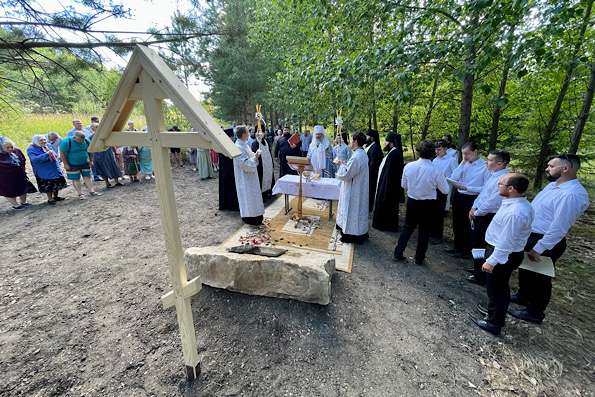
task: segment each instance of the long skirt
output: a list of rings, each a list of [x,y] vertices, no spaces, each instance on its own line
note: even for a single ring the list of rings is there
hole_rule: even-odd
[[[93,159],[96,174],[104,178],[109,178],[114,179],[122,176],[121,172],[118,165],[116,161],[115,155],[111,149],[107,149],[106,151],[100,152],[95,153]]]
[[[0,196],[11,198],[18,197],[25,194],[38,192],[33,184],[29,180],[23,168],[17,166],[15,167],[8,167],[0,172]]]
[[[56,192],[67,187],[66,179],[62,176],[59,177],[52,179],[47,179],[36,177],[37,185],[40,193],[49,193]]]

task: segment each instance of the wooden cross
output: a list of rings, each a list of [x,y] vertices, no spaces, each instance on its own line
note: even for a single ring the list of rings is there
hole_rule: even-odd
[[[190,298],[201,290],[201,284],[199,276],[188,281],[178,220],[169,155],[170,148],[194,147],[212,148],[231,158],[239,155],[240,151],[194,97],[157,54],[148,48],[138,45],[133,54],[90,146],[90,152],[102,151],[112,146],[146,146],[152,148],[152,158],[160,204],[160,212],[168,260],[169,276],[173,289],[161,297],[162,305],[166,308],[175,306],[178,324],[180,329],[182,349],[187,378],[190,382],[199,376],[200,368]],[[164,124],[163,107],[165,99],[172,101],[191,123],[196,132],[167,132]],[[139,100],[143,101],[145,115],[147,122],[147,132],[122,131],[132,111],[135,104]]]

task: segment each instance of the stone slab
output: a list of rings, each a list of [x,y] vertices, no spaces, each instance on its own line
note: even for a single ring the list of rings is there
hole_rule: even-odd
[[[210,247],[194,247],[186,250],[185,257],[189,273],[194,276],[200,275],[202,283],[214,287],[254,295],[293,299],[306,302],[327,305],[331,298],[331,280],[335,267],[335,257],[326,253],[293,249],[289,248],[287,253],[276,258],[272,258],[249,254],[239,254],[227,252],[225,246],[212,246]]]

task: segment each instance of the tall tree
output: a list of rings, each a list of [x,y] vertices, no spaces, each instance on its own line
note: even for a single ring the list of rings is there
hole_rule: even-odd
[[[592,62],[590,69],[591,72],[589,82],[584,96],[583,105],[577,118],[572,137],[571,138],[571,143],[568,152],[573,154],[577,153],[586,123],[590,113],[590,109],[592,105],[595,88],[595,62]]]

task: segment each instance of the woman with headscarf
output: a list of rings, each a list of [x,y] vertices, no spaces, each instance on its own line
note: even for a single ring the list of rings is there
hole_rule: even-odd
[[[365,148],[369,161],[369,210],[371,213],[375,202],[376,188],[378,177],[378,171],[383,159],[383,154],[380,142],[378,131],[371,129],[368,132],[368,144]]]
[[[404,201],[404,192],[401,186],[401,181],[404,163],[401,136],[394,132],[390,132],[386,137],[386,144],[384,148],[388,153],[383,159],[379,168],[377,186],[373,216],[373,221],[372,226],[376,229],[386,231],[398,231],[399,227],[399,204]]]
[[[153,173],[152,155],[151,148],[147,146],[143,146],[138,148],[138,155],[140,172],[141,176],[145,181],[149,181],[154,178]]]
[[[10,139],[4,137],[0,137],[0,195],[6,198],[12,205],[14,209],[22,209],[30,206],[31,204],[27,203],[27,194],[36,192],[37,190],[33,184],[28,179],[25,168],[26,164],[26,160],[23,154],[14,144]]]
[[[272,189],[274,182],[274,175],[272,155],[264,133],[260,128],[261,128],[259,124],[257,124],[257,131],[255,135],[256,140],[252,143],[251,148],[254,153],[259,153],[257,171],[260,183],[263,200],[265,200],[271,197]]]
[[[323,177],[333,178],[335,175],[334,167],[332,163],[333,158],[332,149],[329,141],[326,136],[324,127],[321,125],[316,125],[314,128],[314,136],[308,149],[307,156],[315,172]]]
[[[57,201],[61,201],[65,199],[59,196],[59,191],[67,187],[67,184],[61,169],[57,154],[48,143],[47,138],[42,135],[34,135],[32,139],[32,143],[27,150],[27,154],[31,162],[32,168],[37,181],[38,190],[42,193],[46,193],[49,205],[55,205]]]
[[[93,158],[93,169],[94,175],[102,177],[108,189],[118,186],[123,186],[119,179],[123,176],[117,162],[114,152],[111,148],[107,148],[105,151],[99,152],[95,152]],[[91,128],[94,136],[98,124],[91,124]],[[109,179],[114,179],[114,185],[110,184]]]

